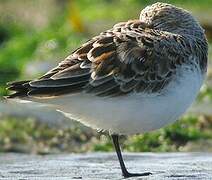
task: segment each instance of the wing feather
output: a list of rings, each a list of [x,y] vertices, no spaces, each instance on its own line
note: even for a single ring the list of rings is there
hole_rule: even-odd
[[[165,87],[173,76],[177,67],[176,64],[181,65],[185,60],[180,57],[184,57],[187,58],[188,52],[183,50],[184,45],[185,43],[183,37],[166,32],[155,30],[148,25],[138,20],[131,20],[133,21],[119,23],[109,30],[104,32],[90,40],[76,50],[56,67],[45,74],[37,80],[10,83],[8,89],[16,92],[8,97],[23,97],[30,96],[42,98],[50,97],[79,92],[90,93],[96,96],[107,97],[112,97],[132,93],[130,92],[143,93],[154,93],[158,92]],[[176,43],[176,39],[178,39],[179,44]]]
[[[74,77],[70,78],[58,79],[57,80],[53,79],[34,80],[34,81],[29,82],[29,85],[32,87],[37,88],[50,87],[64,87],[68,86],[75,85],[85,82],[87,82],[89,77],[90,77],[90,74],[82,75],[81,77],[73,78]]]

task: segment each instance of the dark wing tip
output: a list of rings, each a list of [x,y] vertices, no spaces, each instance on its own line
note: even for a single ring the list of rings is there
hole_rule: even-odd
[[[7,96],[4,96],[5,99],[9,99],[18,98],[25,97],[27,96],[28,88],[24,85],[30,82],[29,80],[26,81],[10,82],[7,83],[6,85],[7,85],[6,89],[11,91],[15,91],[15,92]]]
[[[30,82],[30,80],[26,80],[22,81],[17,81],[7,82],[6,85],[9,86],[13,86],[22,85],[26,83]]]
[[[11,99],[21,97],[19,95],[21,94],[18,93],[15,93],[11,94],[7,96],[3,96],[4,99]]]

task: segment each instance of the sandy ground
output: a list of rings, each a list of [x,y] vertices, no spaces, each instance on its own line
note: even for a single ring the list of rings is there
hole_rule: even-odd
[[[36,155],[14,154],[0,154],[0,179],[4,180],[5,179],[38,180],[57,179],[61,180],[70,179],[100,180],[111,179],[123,179],[120,170],[117,158],[114,153],[92,153],[88,154],[72,154],[52,155],[40,156]],[[144,178],[129,178],[129,179],[172,180],[212,180],[212,153],[125,153],[124,156],[128,169],[132,172],[143,172],[148,171],[152,172],[152,175]]]

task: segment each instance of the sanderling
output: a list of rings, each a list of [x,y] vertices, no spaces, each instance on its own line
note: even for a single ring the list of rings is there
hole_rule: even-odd
[[[194,100],[197,95],[202,84],[207,70],[207,62],[208,46],[204,31],[199,24],[190,13],[182,9],[169,4],[161,3],[156,3],[142,10],[138,20],[131,20],[114,25],[113,28],[106,31],[88,41],[77,49],[56,67],[38,79],[27,81],[8,83],[8,89],[16,92],[8,96],[8,98],[17,98],[29,101],[33,101],[46,104],[60,111],[69,117],[95,129],[109,131],[113,141],[124,177],[141,176],[149,175],[152,173],[129,173],[127,170],[123,161],[118,139],[119,135],[123,134],[127,135],[132,134],[142,133],[160,128],[175,121],[178,117],[184,113]]]

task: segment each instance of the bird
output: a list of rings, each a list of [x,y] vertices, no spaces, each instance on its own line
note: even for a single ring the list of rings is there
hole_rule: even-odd
[[[208,56],[208,44],[204,30],[199,23],[192,15],[189,11],[183,9],[170,4],[157,2],[146,7],[141,11],[139,19],[129,20],[115,24],[112,28],[105,31],[87,41],[69,55],[54,68],[50,70],[42,76],[36,79],[16,82],[11,82],[7,84],[9,91],[15,91],[6,97],[9,99],[18,99],[21,101],[37,102],[56,109],[71,119],[81,122],[83,124],[99,131],[107,131],[111,137],[119,161],[122,174],[125,178],[139,176],[147,176],[152,174],[151,172],[133,173],[129,172],[125,165],[122,154],[118,138],[122,135],[130,135],[148,132],[155,130],[174,122],[185,112],[195,99],[206,77]]]

